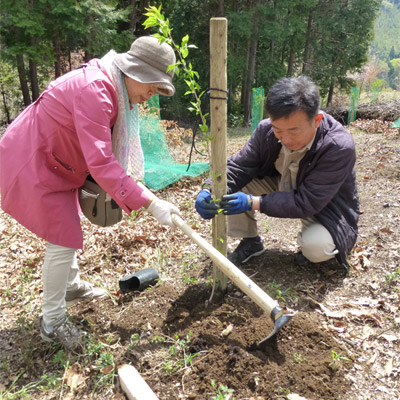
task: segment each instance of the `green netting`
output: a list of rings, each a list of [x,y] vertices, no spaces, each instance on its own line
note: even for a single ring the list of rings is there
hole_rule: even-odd
[[[264,108],[264,89],[262,88],[253,88],[252,91],[252,132],[254,131],[259,123],[263,118]]]
[[[185,176],[196,177],[209,170],[209,163],[203,162],[191,163],[188,171],[187,164],[177,164],[170,153],[165,137],[163,128],[158,117],[151,113],[140,116],[140,133],[141,143],[144,155],[145,165],[145,169],[144,182],[146,186],[154,190],[159,190],[177,181]]]
[[[398,120],[394,122],[394,124],[389,127],[391,128],[400,128],[400,117]]]
[[[377,88],[379,89],[375,89],[371,90],[370,102],[374,102],[378,100],[380,92],[381,92],[381,88]]]
[[[348,116],[348,125],[356,119],[356,114],[358,103],[360,89],[358,87],[354,87],[352,88],[351,89],[350,98],[350,102]]]
[[[157,115],[160,120],[161,118],[160,113],[159,96],[160,95],[156,94],[147,101],[147,104],[151,112]]]

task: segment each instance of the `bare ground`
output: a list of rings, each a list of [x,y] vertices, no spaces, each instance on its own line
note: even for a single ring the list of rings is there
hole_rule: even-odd
[[[79,257],[83,278],[109,290],[110,294],[106,299],[81,303],[69,309],[74,321],[89,333],[89,342],[82,354],[70,354],[57,347],[41,342],[38,333],[41,287],[41,264],[45,244],[4,214],[0,213],[0,294],[1,298],[0,333],[0,398],[65,399],[124,399],[116,373],[118,366],[126,363],[134,365],[161,400],[188,399],[327,399],[351,400],[372,399],[400,399],[400,158],[400,132],[383,124],[370,128],[367,122],[359,121],[351,130],[357,145],[357,174],[362,211],[358,244],[350,256],[351,272],[345,277],[334,261],[308,267],[297,267],[292,257],[296,250],[297,221],[260,217],[260,232],[268,251],[242,268],[244,272],[283,306],[296,310],[297,314],[279,333],[276,339],[261,349],[256,344],[272,331],[272,322],[266,314],[230,282],[225,296],[215,296],[210,303],[212,266],[205,254],[181,232],[160,226],[143,210],[132,218],[125,217],[117,227],[98,229],[83,220],[85,247]],[[201,220],[194,210],[194,201],[202,181],[185,179],[159,193],[160,197],[170,200],[180,207],[187,222],[210,242],[210,223]],[[120,294],[117,280],[146,267],[157,268],[160,278],[157,284],[143,291]],[[244,138],[230,138],[229,143],[230,154],[238,150],[244,142]],[[177,157],[185,158],[188,150],[174,149]]]

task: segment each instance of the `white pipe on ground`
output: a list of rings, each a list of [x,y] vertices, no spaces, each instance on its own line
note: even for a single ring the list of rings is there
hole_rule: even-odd
[[[134,367],[128,364],[124,364],[118,368],[118,373],[122,390],[124,391],[127,396],[129,400],[158,400],[158,397],[154,393],[149,386]]]

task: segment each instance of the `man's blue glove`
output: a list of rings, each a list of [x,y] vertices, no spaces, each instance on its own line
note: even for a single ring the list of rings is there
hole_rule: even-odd
[[[220,203],[220,207],[224,209],[223,214],[228,215],[237,214],[252,210],[253,204],[253,196],[250,194],[246,194],[242,192],[238,192],[236,193],[222,196],[221,202]]]
[[[204,219],[211,219],[216,215],[218,214],[218,206],[214,203],[210,192],[206,190],[201,190],[196,199],[195,206],[196,209],[200,216]]]

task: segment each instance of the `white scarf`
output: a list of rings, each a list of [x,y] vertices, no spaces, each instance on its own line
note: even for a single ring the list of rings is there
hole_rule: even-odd
[[[118,115],[115,123],[113,127],[112,138],[112,149],[113,153],[124,169],[129,174],[136,180],[143,180],[144,172],[144,158],[140,140],[139,125],[139,115],[137,105],[131,105],[128,96],[124,80],[121,72],[114,62],[114,58],[117,53],[111,49],[105,56],[101,58],[101,64],[110,78],[116,90],[118,101]]]

